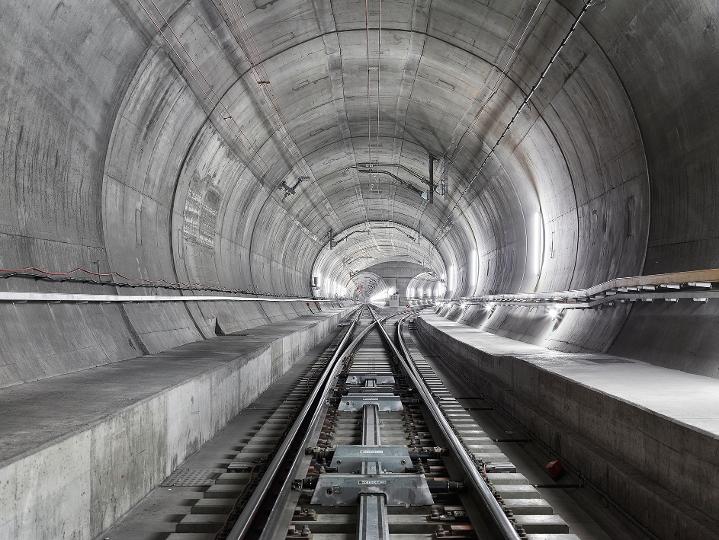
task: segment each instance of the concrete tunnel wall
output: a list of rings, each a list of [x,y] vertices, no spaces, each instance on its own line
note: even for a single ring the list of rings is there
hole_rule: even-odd
[[[296,295],[309,295],[312,266],[330,228],[337,233],[365,222],[393,222],[422,232],[457,274],[454,295],[579,288],[619,276],[717,266],[717,108],[714,96],[718,81],[715,3],[711,0],[663,0],[650,3],[604,2],[591,7],[536,94],[478,175],[478,168],[567,32],[583,4],[575,0],[486,4],[478,1],[383,3],[382,90],[378,100],[381,116],[375,141],[368,147],[364,13],[350,1],[283,1],[244,6],[244,24],[219,1],[108,2],[8,2],[0,15],[4,45],[0,53],[3,149],[0,164],[0,267],[35,266],[58,270],[95,265],[134,276]],[[1,385],[13,384],[157,351],[213,335],[215,319],[227,332],[307,313],[305,305],[185,304],[147,306],[0,305]],[[486,326],[490,331],[567,350],[603,350],[716,376],[715,333],[709,331],[717,308],[711,303],[701,306],[645,306],[569,314],[553,334],[546,319],[522,308],[498,309]],[[402,186],[385,181],[378,195],[352,166],[370,157],[425,172],[427,153],[447,157],[437,175],[447,177],[449,192],[428,206]],[[48,283],[1,279],[0,287],[11,290],[50,290]],[[282,180],[290,184],[309,171],[310,178],[286,199],[277,187]],[[87,291],[89,286],[65,283],[64,290]],[[265,73],[271,81],[269,90],[256,82]],[[544,233],[534,230],[540,212]],[[539,252],[542,269],[532,268]],[[281,110],[281,127],[272,110]]]

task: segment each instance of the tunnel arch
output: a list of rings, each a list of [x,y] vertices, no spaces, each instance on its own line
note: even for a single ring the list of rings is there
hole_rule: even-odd
[[[482,246],[490,245],[497,242],[497,238],[501,238],[501,234],[497,232],[496,223],[502,221],[514,224],[515,229],[514,234],[515,240],[499,240],[500,249],[506,248],[509,244],[512,248],[506,251],[509,251],[498,256],[498,260],[499,264],[495,264],[494,271],[488,273],[496,274],[496,270],[500,265],[504,268],[515,267],[522,269],[516,271],[518,275],[510,279],[505,278],[493,286],[486,287],[484,290],[491,289],[498,290],[527,289],[532,287],[528,283],[522,268],[525,264],[521,261],[526,258],[528,250],[528,224],[521,225],[523,221],[527,221],[521,200],[526,200],[525,206],[537,208],[542,208],[541,213],[548,216],[559,213],[546,209],[551,206],[550,202],[532,201],[532,198],[526,194],[532,191],[541,188],[541,182],[537,185],[531,186],[531,183],[525,187],[519,186],[519,191],[517,184],[518,179],[526,176],[527,166],[520,163],[516,163],[516,160],[510,156],[494,165],[497,174],[502,170],[506,171],[502,176],[499,183],[509,185],[511,195],[508,193],[505,197],[507,201],[498,205],[504,208],[504,213],[509,208],[520,209],[520,214],[512,216],[511,211],[505,219],[495,214],[494,216],[490,215],[484,218],[480,217],[475,218],[474,215],[477,211],[482,211],[482,204],[473,205],[467,204],[465,208],[460,207],[462,221],[466,221],[468,223],[462,223],[465,229],[464,234],[467,234],[466,228],[470,230],[472,235],[481,238],[474,241],[478,244],[475,249],[482,251]],[[297,230],[289,232],[286,237],[292,238],[300,231],[312,238],[314,235],[314,240],[321,235],[329,222],[334,221],[341,227],[347,224],[352,218],[349,216],[342,218],[338,217],[335,207],[342,208],[341,201],[345,198],[342,191],[337,192],[337,198],[341,202],[331,201],[326,197],[325,190],[332,188],[332,180],[320,183],[316,186],[312,186],[311,183],[306,183],[298,189],[302,190],[287,206],[287,216],[300,216],[291,218],[296,220]],[[297,49],[302,49],[302,52],[308,57],[316,57],[319,68],[310,65],[309,70],[306,64],[303,64],[302,73],[312,73],[319,70],[325,60],[324,55],[317,53],[317,46],[322,40],[327,38],[327,32],[311,36],[309,34],[306,38],[283,48],[270,49],[265,58],[260,59],[265,65],[274,62],[286,69],[293,69],[297,71],[299,64],[287,61],[285,58],[292,58],[294,54],[297,54]],[[247,68],[239,74],[235,81],[230,80],[227,84],[227,88],[222,95],[227,97],[228,101],[224,103],[223,107],[229,110],[232,117],[232,110],[249,99],[252,99],[251,93],[248,88],[252,82],[247,80],[251,71],[247,66],[243,66]],[[266,215],[267,213],[276,214],[279,208],[285,208],[285,205],[278,203],[278,196],[272,196],[272,192],[269,192],[264,195],[264,200],[260,207],[256,220],[259,222],[259,226],[253,230],[263,230],[265,226],[271,231],[277,231],[272,234],[285,235],[285,229],[277,224],[272,222],[272,218]],[[307,143],[303,141],[303,147],[307,146],[312,152],[303,152],[303,161],[310,161],[316,165],[310,166],[313,171],[318,170],[323,170],[323,163],[334,158],[338,155],[336,148],[337,144],[348,144],[344,138],[339,141],[330,141],[329,152],[326,145],[314,150],[314,146],[311,143],[312,135]],[[297,113],[289,117],[287,124],[290,133],[297,131],[293,127],[295,122],[305,126],[308,122],[307,115],[317,114],[315,111],[319,108],[326,107],[330,102],[315,103],[314,109],[306,110],[301,106],[303,102],[308,101],[307,94],[300,92],[296,100],[286,101],[286,109],[292,111],[297,111]],[[476,62],[483,62],[487,65],[482,68],[478,67],[479,71],[497,69],[496,64],[491,62],[482,55],[473,51],[469,51],[463,46],[443,37],[439,33],[436,38],[429,32],[425,32],[422,36],[426,39],[434,40],[447,46],[450,52],[440,49],[434,52],[443,58],[453,50],[458,49],[466,53]],[[574,265],[569,265],[565,262],[558,271],[555,263],[551,272],[547,272],[555,282],[546,283],[548,278],[544,277],[544,282],[548,288],[554,285],[561,289],[561,285],[568,287],[573,283],[583,283],[588,280],[583,279],[578,282],[576,278],[570,276],[575,276],[576,262],[578,255],[574,257]],[[276,136],[269,128],[258,131],[265,134],[254,146],[256,152],[255,156],[260,156],[256,160],[255,168],[259,167],[260,163],[266,165],[269,159],[265,157],[270,151],[270,147],[279,148],[275,140]],[[268,186],[272,186],[282,181],[291,182],[291,176],[297,176],[296,164],[287,163],[293,169],[285,173],[281,173],[279,169],[275,166],[266,166],[266,171],[270,174],[269,179],[266,174],[259,183]],[[522,84],[521,72],[520,71],[516,82],[512,76],[506,77],[503,76],[502,81],[507,83],[510,87],[506,88],[497,87],[506,95],[506,99],[512,99],[509,97],[513,95],[523,96],[525,92],[522,87],[528,88],[528,83]],[[430,221],[427,226],[427,230],[432,230],[435,234],[439,227],[439,222],[443,221],[444,217],[442,214],[447,211],[440,208],[432,214],[435,208],[431,208],[428,217]],[[339,40],[344,33],[351,44],[357,37],[355,34],[361,33],[362,29],[357,27],[337,28],[333,33],[335,38]],[[454,195],[460,191],[464,192],[461,176],[458,177],[450,180],[450,185],[456,185],[456,188],[450,192],[450,197],[447,202],[447,206],[454,206],[459,201],[453,200]],[[410,152],[406,159],[410,162],[415,162],[419,161],[418,152],[407,150],[412,145],[411,141],[402,140],[402,152]],[[461,150],[457,152],[457,162],[455,165],[457,169],[466,168],[467,164],[477,164],[477,160],[473,160],[468,157],[463,156]],[[437,70],[437,62],[432,59],[431,43],[425,52],[425,55],[429,64],[427,68],[429,76],[431,76],[431,69]],[[276,288],[288,290],[288,286],[284,279],[275,281],[262,283],[265,288]],[[315,122],[319,121],[322,124],[332,125],[335,120],[332,114],[326,115],[320,114],[316,116]],[[499,188],[498,192],[489,194],[490,199],[486,204],[491,208],[497,208],[497,197],[502,197],[501,192],[503,188]],[[262,239],[258,239],[260,251],[268,250],[272,254],[272,248],[268,248],[269,245],[275,246],[274,241],[265,240],[264,235]],[[211,150],[214,153],[218,143],[211,141],[209,149],[204,150],[198,146],[195,150],[189,149],[186,158],[192,157],[190,154]],[[358,58],[352,57],[352,49],[348,47],[348,52],[345,52],[345,61],[350,62],[361,62],[361,50],[357,50]],[[261,257],[255,260],[263,269],[268,265],[273,267],[274,261],[269,257]],[[542,111],[537,110],[536,118],[528,118],[528,122],[538,122],[543,126],[548,125],[546,120],[543,118]],[[572,259],[571,252],[567,252],[567,247],[555,247],[549,252],[561,251],[565,252],[561,259],[567,261]],[[473,201],[472,197],[481,196],[489,191],[485,185],[478,194],[470,190],[468,200]],[[554,140],[557,145],[557,137],[552,127],[544,130],[551,135],[541,140]],[[316,201],[320,201],[325,199],[328,210],[328,212],[318,210]],[[386,65],[389,65],[388,70],[392,70],[391,63],[394,58],[392,54],[387,54],[385,61]],[[354,156],[363,153],[360,140],[359,144],[355,142],[351,143],[360,148],[355,148]],[[425,140],[420,139],[422,151],[426,151],[431,144]],[[395,30],[390,28],[385,31],[391,34],[394,32],[408,33],[408,30],[400,28]],[[560,241],[555,236],[555,231],[551,231],[546,236],[556,243]],[[566,163],[567,159],[564,155],[563,149],[558,151],[561,158],[557,160],[557,163],[564,162]],[[555,281],[559,275],[566,275],[569,279],[560,284]],[[576,233],[569,241],[578,244],[580,240],[580,234]],[[206,143],[205,138],[198,136],[195,140],[197,145]],[[326,129],[321,129],[314,136],[328,137],[324,133],[328,130]],[[407,211],[404,212],[400,211],[400,222],[411,212]],[[146,68],[137,72],[145,78],[148,73],[148,69]],[[486,152],[486,143],[484,140],[480,141],[480,148],[479,157],[482,153],[481,148],[484,147]],[[301,222],[304,219],[312,223],[312,230]],[[463,288],[462,293],[466,293],[472,285],[465,283]],[[298,237],[291,243],[304,243],[305,239]],[[501,128],[501,114],[494,123]],[[209,125],[205,121],[199,129],[207,130]],[[253,160],[248,163],[242,163],[252,170]],[[261,271],[257,273],[262,276],[274,274]],[[398,55],[398,61],[401,61],[402,48],[400,47]],[[287,75],[288,80],[292,78],[294,72],[290,71]],[[494,227],[493,235],[492,232],[488,238],[487,230],[492,228]],[[321,155],[313,158],[313,152],[319,151]],[[417,33],[413,28],[409,30],[413,37]],[[395,193],[403,194],[404,190],[400,187]],[[478,223],[477,227],[470,223],[474,218]],[[406,46],[406,39],[400,39],[401,45]],[[457,94],[456,89],[452,94],[452,99],[456,99]],[[337,170],[328,172],[329,176],[337,174]],[[175,18],[180,18],[181,14],[177,11],[174,15]],[[335,184],[340,188],[344,183],[340,181]],[[571,228],[578,229],[580,225],[578,222]],[[382,158],[392,159],[391,155],[386,156],[382,154]],[[451,78],[456,76],[449,72],[446,76]],[[278,86],[281,88],[288,83],[281,82]],[[524,174],[517,174],[518,170],[524,169]],[[422,132],[422,125],[418,125],[418,132]],[[463,251],[472,250],[463,245]],[[214,110],[217,111],[219,104],[214,104]],[[465,131],[464,137],[471,136],[471,134]],[[555,174],[557,177],[566,175],[566,173]],[[526,128],[522,128],[517,130],[526,132]],[[530,208],[528,213],[536,212]],[[523,136],[526,137],[531,137],[531,133]],[[308,82],[306,86],[311,86],[316,83],[311,84]],[[347,215],[347,211],[343,211],[343,216]],[[357,218],[353,218],[355,223],[359,221]],[[511,167],[506,164],[514,162]],[[551,260],[545,263],[551,265]],[[446,102],[442,107],[447,108]],[[525,243],[524,249],[520,244]],[[401,199],[401,195],[394,196]],[[491,262],[487,264],[489,270]],[[361,189],[362,184],[360,180],[359,184]],[[259,128],[246,128],[256,130]],[[293,285],[297,287],[296,280]],[[214,122],[209,123],[214,127]],[[327,174],[322,177],[327,179]],[[253,246],[250,246],[250,250],[253,250]],[[493,181],[490,176],[489,182]],[[525,70],[530,70],[528,66]],[[243,87],[238,89],[238,85]],[[309,133],[314,133],[311,129]],[[535,165],[534,170],[538,170]],[[554,173],[549,173],[550,177]],[[178,190],[182,195],[182,190]],[[567,218],[562,218],[565,222]],[[478,270],[477,274],[482,274]],[[226,135],[222,138],[227,139]],[[508,202],[512,200],[517,202]],[[579,252],[577,247],[575,251]],[[466,265],[457,265],[463,267]],[[413,104],[409,103],[408,107]],[[222,144],[222,140],[218,144]],[[487,169],[491,169],[490,165]],[[255,242],[254,238],[251,242]],[[549,151],[550,154],[554,152]],[[485,249],[486,252],[490,251]]]
[[[440,273],[446,272],[445,256],[430,241],[415,230],[397,223],[372,221],[351,227],[333,237],[332,247],[327,243],[318,254],[311,273],[327,283],[336,283],[352,291],[355,276],[368,271],[376,275],[373,269],[382,263],[397,262],[419,267],[430,267]]]
[[[356,286],[397,287],[405,277],[421,303],[442,305],[414,326],[452,351],[451,361],[474,366],[481,355],[441,334],[443,326],[491,344],[511,342],[515,361],[501,349],[488,398],[501,398],[558,456],[589,461],[584,469],[620,495],[664,496],[647,486],[668,488],[667,505],[646,504],[636,514],[665,533],[688,516],[672,492],[701,512],[712,506],[695,485],[709,459],[705,417],[681,418],[688,400],[702,402],[682,381],[719,378],[716,290],[719,264],[719,144],[717,0],[598,1],[594,0],[297,0],[16,0],[3,3],[0,19],[0,289],[0,385],[11,406],[4,469],[18,486],[7,490],[15,536],[37,537],[39,523],[47,535],[95,537],[119,518],[311,347],[328,337],[359,300]],[[602,369],[611,385],[617,374],[641,365],[678,386],[643,380],[615,401],[586,398],[602,385],[569,384],[558,365],[567,359],[575,373]],[[560,310],[557,298],[581,297],[581,290],[630,275],[642,292],[611,299],[620,288],[603,288],[582,307]],[[680,400],[673,428],[667,431],[664,394],[675,390]],[[496,295],[544,292],[539,303],[498,301]],[[706,269],[699,283],[654,275]],[[428,194],[429,158],[436,158],[436,192]],[[626,416],[628,400],[640,394],[641,414]],[[674,466],[650,458],[670,447]],[[517,391],[503,392],[509,365]],[[27,490],[28,480],[48,483],[48,490]],[[44,513],[49,500],[64,511]],[[570,424],[554,421],[573,410]],[[684,460],[689,445],[699,461]],[[37,422],[25,430],[25,411]]]
[[[171,1],[155,6],[118,0],[104,10],[74,2],[8,6],[3,24],[9,50],[33,51],[32,63],[16,54],[3,56],[3,89],[11,107],[3,121],[6,145],[3,161],[5,267],[35,266],[55,270],[83,266],[172,282],[190,280],[266,293],[309,294],[313,261],[330,227],[337,232],[367,220],[392,218],[379,204],[369,217],[355,207],[375,207],[376,200],[351,199],[353,191],[369,192],[368,183],[345,169],[368,154],[363,18],[348,2],[278,3],[246,11],[245,23],[257,54],[243,51],[236,21],[226,19],[215,3]],[[583,5],[569,0],[541,3],[510,2],[494,5],[464,0],[452,3],[385,3],[385,33],[377,158],[425,172],[428,151],[441,159],[436,175],[447,169],[448,196],[437,195],[420,219],[422,233],[459,261],[456,295],[580,288],[617,276],[717,266],[713,171],[715,110],[698,89],[716,86],[711,2],[660,2],[650,10],[619,3],[591,6],[540,87],[479,175],[477,168],[535,82]],[[224,328],[240,328],[299,315],[297,307],[188,306],[103,314],[116,344],[108,358],[124,358],[137,351],[124,342],[155,350],[209,336],[218,314]],[[615,316],[566,318],[552,346],[598,350],[609,348],[629,319],[657,339],[662,334],[649,320],[627,311]],[[416,228],[418,201],[411,189],[386,183],[397,222]],[[532,340],[531,317],[499,310],[488,328]],[[287,127],[284,132],[268,117],[262,85],[251,75],[263,68]],[[279,185],[305,175],[308,167],[315,177],[286,199]],[[537,243],[542,244],[539,278],[527,267]],[[536,215],[542,215],[544,234],[530,239]],[[370,63],[377,59],[374,30],[370,29]],[[54,334],[61,328],[44,309]],[[450,214],[453,225],[447,233],[441,228]]]

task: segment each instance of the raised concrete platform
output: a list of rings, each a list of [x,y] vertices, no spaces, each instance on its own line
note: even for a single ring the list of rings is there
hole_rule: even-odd
[[[227,426],[180,465],[180,469],[202,472],[204,477],[214,473],[221,473],[227,484],[217,479],[208,486],[187,485],[195,482],[180,482],[172,487],[159,485],[154,489],[109,529],[97,539],[109,538],[113,540],[190,540],[194,538],[215,539],[216,533],[175,533],[180,528],[186,528],[193,517],[198,519],[198,529],[205,523],[209,514],[229,513],[235,501],[233,492],[224,499],[207,496],[213,489],[234,486],[235,482],[226,479],[236,474],[240,479],[249,475],[242,473],[226,473],[228,464],[237,459],[235,453],[257,432],[257,425],[264,422],[285,399],[296,386],[299,378],[324,350],[327,343],[323,343],[296,360],[292,367],[255,400],[230,421]],[[244,486],[244,480],[239,480],[236,485]]]
[[[90,539],[107,528],[172,471],[292,366],[293,362],[331,334],[348,308],[259,327],[241,333],[189,344],[168,351],[0,390],[0,539]]]
[[[716,512],[719,507],[719,380],[655,366],[638,361],[601,354],[574,354],[558,352],[487,333],[433,314],[423,314],[416,323],[421,339],[455,369],[462,369],[468,384],[478,388],[528,428],[531,433],[576,467],[593,484],[612,497],[613,501],[630,513],[660,538],[719,538],[719,523]]]

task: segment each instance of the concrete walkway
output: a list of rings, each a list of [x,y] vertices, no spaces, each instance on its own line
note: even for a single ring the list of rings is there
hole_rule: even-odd
[[[715,438],[719,439],[719,379],[690,374],[685,372],[659,367],[644,362],[604,354],[566,353],[551,350],[478,330],[472,327],[445,319],[435,314],[423,314],[422,318],[428,323],[457,340],[493,356],[511,356],[522,359],[544,369],[615,398],[642,408]]]
[[[225,336],[186,345],[159,353],[0,390],[0,538],[91,538],[109,526],[233,418],[293,365],[298,358],[331,335],[348,307],[245,330],[242,334]]]
[[[689,538],[714,537],[719,527],[715,509],[719,508],[719,380],[661,367],[630,359],[603,354],[564,353],[498,336],[431,314],[422,314],[417,323],[418,333],[451,370],[461,370],[467,383],[507,411],[541,441],[578,469],[582,475],[661,538]]]

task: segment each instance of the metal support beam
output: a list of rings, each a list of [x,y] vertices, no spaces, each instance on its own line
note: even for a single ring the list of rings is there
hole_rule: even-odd
[[[360,504],[358,528],[358,540],[390,540],[387,509],[384,494],[360,494]]]
[[[360,497],[360,504],[358,524],[358,539],[363,540],[389,540],[389,530],[385,494],[366,494],[362,493]],[[362,446],[376,446],[381,445],[379,407],[373,403],[363,406],[362,437]],[[378,475],[382,473],[382,465],[380,459],[363,462],[361,471],[363,475]],[[366,386],[371,382],[367,380]],[[377,387],[373,383],[372,387]]]
[[[380,429],[379,408],[377,404],[369,404],[363,406],[363,420],[362,445],[367,446],[377,446],[381,445]],[[376,472],[368,472],[362,474],[376,474]]]

